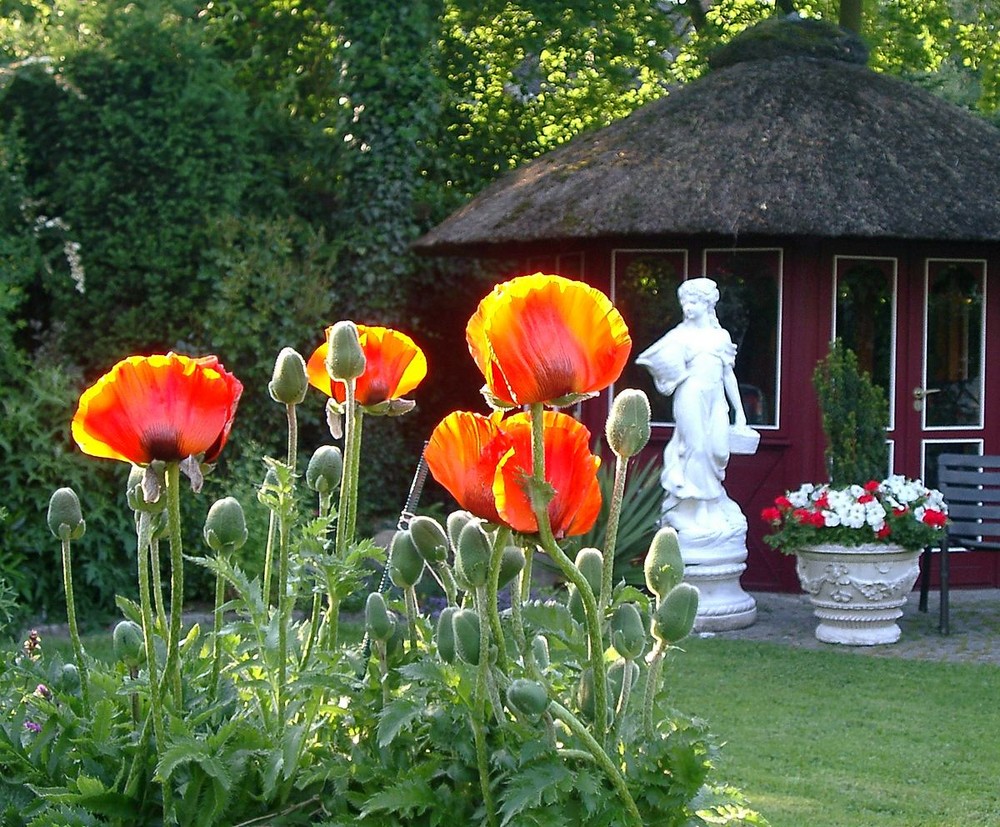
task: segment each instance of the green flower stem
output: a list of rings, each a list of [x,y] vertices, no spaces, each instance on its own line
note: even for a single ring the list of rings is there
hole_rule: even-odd
[[[482,616],[485,605],[485,587],[479,587],[476,591],[476,607],[480,614],[480,651],[472,720],[481,790],[488,824],[492,827],[496,827],[497,823],[489,775],[489,767],[485,733],[485,712],[490,666],[489,652],[490,640],[490,628],[488,623],[483,621]]]
[[[648,738],[653,736],[653,709],[659,685],[663,662],[666,650],[666,646],[662,641],[658,641],[652,655],[647,673],[647,679],[643,703],[643,728]]]
[[[291,618],[292,605],[294,601],[289,589],[289,515],[285,514],[284,500],[288,493],[283,491],[279,494],[278,545],[279,569],[278,574],[278,609],[279,615],[278,642],[277,725],[282,732],[285,724],[285,699],[288,662],[288,628]]]
[[[626,660],[622,685],[618,701],[616,706],[615,713],[608,739],[613,750],[618,740],[622,722],[626,716],[632,688],[631,673],[630,669],[632,661]]]
[[[587,580],[561,549],[553,536],[547,510],[544,505],[536,504],[535,511],[541,545],[557,564],[564,577],[579,589],[584,607],[588,639],[590,663],[594,676],[595,700],[595,730],[598,742],[603,741],[607,728],[607,679],[603,657],[605,648],[602,636],[600,617],[596,599]],[[539,402],[531,405],[532,428],[533,477],[537,486],[545,485],[543,407]]]
[[[505,640],[500,621],[498,602],[498,584],[503,553],[504,549],[511,537],[511,530],[504,525],[496,534],[489,563],[486,593],[486,602],[484,606],[498,650],[497,667],[506,673],[508,660]]]
[[[167,619],[163,596],[159,550],[159,539],[150,536],[148,542],[150,557],[150,569],[152,582],[153,598],[157,620],[161,634],[166,635]],[[151,535],[152,524],[150,516],[148,531]]]
[[[530,600],[531,594],[532,570],[533,559],[535,548],[533,544],[527,543],[522,546],[525,556],[525,563],[521,573],[520,599],[522,604],[526,603]]]
[[[85,711],[89,716],[90,710],[89,685],[89,676],[83,648],[77,624],[71,564],[72,560],[70,538],[64,534],[61,540],[62,561],[63,575],[69,631],[75,658],[81,682],[81,695]]]
[[[273,576],[273,563],[274,543],[277,532],[277,516],[273,508],[269,514],[269,520],[265,551],[264,569],[262,577],[262,599],[264,607],[270,605],[271,588]]]
[[[616,455],[616,463],[612,497],[610,505],[603,557],[601,592],[599,598],[599,605],[603,613],[610,605],[613,586],[613,569],[618,531],[627,473],[627,459]]]
[[[286,404],[287,431],[287,440],[286,463],[294,474],[296,469],[298,433],[296,405],[292,404]]]
[[[511,617],[513,633],[515,643],[525,665],[533,661],[533,656],[528,645],[523,623],[521,592],[524,573],[523,568],[515,577],[512,583],[510,592],[511,602]]]
[[[147,545],[140,542],[137,551],[139,596],[150,698],[148,723],[150,718],[158,750],[164,750],[166,743],[160,680],[157,674],[157,660],[154,635],[153,615],[150,592],[150,578],[148,549]],[[170,809],[170,790],[169,779],[163,779],[163,791],[164,823],[168,823],[167,816]],[[140,513],[140,537],[149,533],[150,514],[144,512]]]
[[[407,620],[409,641],[411,651],[416,651],[417,645],[417,628],[418,608],[415,588],[411,586],[404,589],[404,597]]]
[[[166,463],[165,472],[168,519],[168,537],[170,549],[171,577],[170,611],[166,661],[162,680],[172,682],[175,703],[180,707],[182,699],[182,686],[179,648],[183,607],[184,582],[182,536],[180,514],[180,475],[179,462]]]
[[[553,699],[549,706],[550,713],[565,724],[573,734],[581,740],[586,748],[611,782],[623,805],[628,822],[636,827],[643,827],[642,818],[620,770],[613,762],[597,740],[591,735],[583,724],[567,709]]]
[[[221,572],[216,574],[215,594],[213,618],[213,657],[211,687],[211,698],[217,697],[221,667],[221,643],[223,619],[223,607],[225,596],[225,580]]]
[[[360,465],[360,434],[361,418],[357,408],[355,394],[356,380],[349,380],[345,385],[344,418],[345,422],[344,439],[344,462],[339,503],[335,546],[338,557],[343,559],[353,538],[354,522],[356,518],[358,477]]]

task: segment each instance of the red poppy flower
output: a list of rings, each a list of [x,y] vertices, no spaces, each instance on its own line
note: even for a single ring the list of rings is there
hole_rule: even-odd
[[[617,310],[604,294],[586,284],[557,276],[538,273],[501,283],[482,301],[467,325],[466,336],[470,351],[486,381],[485,391],[499,407],[512,407],[535,403],[557,403],[561,405],[598,393],[615,381],[623,370],[631,350],[631,341],[626,324]]]
[[[243,386],[234,376],[226,371],[215,356],[195,358],[169,353],[165,355],[134,356],[121,361],[82,394],[72,425],[72,433],[79,447],[87,454],[145,465],[154,460],[179,461],[193,455],[209,463],[216,459],[227,441]]]
[[[440,422],[433,432],[425,450],[425,457],[431,474],[453,496],[460,506],[480,518],[497,523],[501,522],[493,493],[493,483],[499,461],[509,450],[511,441],[501,428],[499,412],[489,417],[457,410]]]
[[[590,433],[586,427],[568,415],[547,410],[544,415],[544,445],[545,477],[556,493],[547,507],[553,533],[557,539],[586,533],[596,523],[602,500],[596,474],[601,460],[590,452]],[[532,468],[531,443],[531,422],[529,414],[517,414],[504,421],[501,426],[511,440],[511,447],[501,460],[492,486],[498,513],[503,521],[517,531],[530,534],[538,531],[537,521],[524,483]]]
[[[356,400],[364,407],[374,406],[402,397],[417,387],[427,374],[427,361],[422,351],[410,337],[398,331],[383,327],[357,325],[359,340],[366,358],[365,372],[356,380]],[[306,366],[310,384],[342,404],[346,399],[345,385],[341,382],[331,380],[326,368],[326,357],[329,344],[325,341],[313,353]]]

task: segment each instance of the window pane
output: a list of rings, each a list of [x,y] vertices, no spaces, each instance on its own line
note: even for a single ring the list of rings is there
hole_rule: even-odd
[[[657,392],[648,370],[634,363],[634,358],[682,320],[681,310],[676,295],[677,288],[685,276],[686,256],[682,251],[616,251],[614,255],[614,287],[615,303],[628,325],[633,342],[632,356],[616,385],[617,389],[634,388],[643,390],[649,398],[653,423],[669,423],[673,421],[671,399]]]
[[[729,333],[737,347],[735,371],[740,387],[744,410],[751,425],[776,425],[776,413],[778,365],[778,321],[781,269],[781,255],[779,250],[729,250],[725,251],[705,251],[705,275],[717,282],[721,297],[716,310],[720,323]]]
[[[835,336],[843,340],[844,344],[856,353],[860,368],[869,373],[874,383],[891,395],[891,383],[893,359],[893,291],[895,268],[895,260],[885,260],[838,258],[836,280],[836,313]]]
[[[925,427],[980,426],[982,421],[983,363],[982,345],[984,265],[980,263],[933,261],[928,264],[927,317],[926,389],[930,392],[925,398]]]

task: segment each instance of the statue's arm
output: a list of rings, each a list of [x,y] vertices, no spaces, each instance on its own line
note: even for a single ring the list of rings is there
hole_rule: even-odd
[[[734,425],[742,427],[747,426],[747,418],[743,406],[738,383],[733,366],[735,359],[735,347],[730,341],[729,348],[732,348],[733,358],[724,360],[723,377],[723,383],[726,396],[735,412]]]

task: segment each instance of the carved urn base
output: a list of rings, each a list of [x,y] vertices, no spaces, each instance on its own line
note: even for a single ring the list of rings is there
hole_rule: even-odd
[[[897,642],[902,634],[897,621],[903,614],[902,609],[919,574],[919,559],[921,552],[883,543],[851,547],[822,545],[801,548],[796,552],[798,576],[803,589],[809,596],[819,623],[814,634],[822,642],[855,646],[885,645]]]

